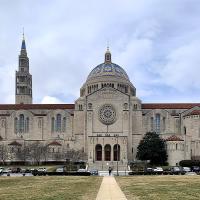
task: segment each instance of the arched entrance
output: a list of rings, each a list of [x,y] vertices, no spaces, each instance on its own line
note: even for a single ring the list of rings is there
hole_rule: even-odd
[[[115,144],[113,148],[113,155],[114,161],[119,161],[120,159],[120,145],[119,144]]]
[[[108,144],[106,144],[104,148],[105,156],[105,161],[110,161],[111,159],[111,146]]]
[[[102,146],[103,145],[97,144],[95,149],[96,155],[96,161],[102,161]]]

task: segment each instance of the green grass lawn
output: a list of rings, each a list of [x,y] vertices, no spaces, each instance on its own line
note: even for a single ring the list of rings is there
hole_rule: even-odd
[[[121,177],[117,177],[116,179],[123,192],[124,192],[128,200],[183,200],[199,200],[200,198],[200,176],[177,176],[173,175],[171,176],[139,176]]]
[[[58,200],[93,200],[95,199],[101,184],[102,178],[93,176],[89,177],[79,176],[75,177],[69,176],[56,176],[50,177],[46,176],[44,177],[0,177],[0,200]]]

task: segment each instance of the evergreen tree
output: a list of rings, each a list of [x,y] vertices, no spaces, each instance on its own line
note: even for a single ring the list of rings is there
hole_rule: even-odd
[[[137,148],[137,159],[142,160],[150,160],[150,164],[155,165],[162,165],[166,163],[168,157],[167,155],[165,142],[164,140],[160,138],[158,134],[154,132],[147,132],[146,134],[140,142]]]

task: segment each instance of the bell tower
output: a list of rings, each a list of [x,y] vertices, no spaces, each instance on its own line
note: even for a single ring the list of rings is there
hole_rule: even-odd
[[[16,77],[15,96],[15,103],[18,104],[32,104],[32,76],[29,72],[29,59],[27,56],[26,45],[24,36],[24,32],[22,42],[21,49],[19,57],[18,71],[16,71]]]

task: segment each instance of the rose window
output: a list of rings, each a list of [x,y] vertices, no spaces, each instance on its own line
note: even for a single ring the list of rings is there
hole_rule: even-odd
[[[111,105],[106,105],[108,104],[104,105],[100,108],[99,113],[99,118],[101,122],[107,125],[113,124],[115,122],[116,118],[116,112],[113,106]]]

